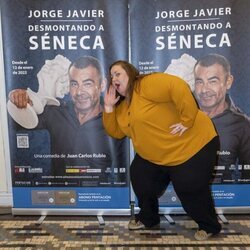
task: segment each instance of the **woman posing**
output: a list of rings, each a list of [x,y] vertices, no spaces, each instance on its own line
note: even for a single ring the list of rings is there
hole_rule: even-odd
[[[132,185],[137,198],[140,211],[136,216],[136,220],[130,220],[128,227],[132,230],[154,227],[160,223],[158,199],[171,181],[185,211],[198,224],[199,228],[195,235],[195,239],[204,240],[211,236],[220,233],[221,227],[217,218],[210,189],[210,184],[213,168],[216,164],[217,154],[219,147],[219,139],[211,121],[204,113],[199,110],[188,85],[181,79],[172,75],[161,73],[155,73],[139,76],[138,70],[132,65],[125,61],[117,61],[110,66],[111,83],[104,99],[104,113],[103,118],[104,126],[108,134],[116,138],[121,138],[128,136],[132,141],[136,154],[130,167],[130,176]]]

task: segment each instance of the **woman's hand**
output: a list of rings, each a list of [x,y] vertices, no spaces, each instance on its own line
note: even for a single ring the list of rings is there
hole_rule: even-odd
[[[105,112],[109,113],[113,112],[113,108],[115,104],[119,101],[120,97],[121,96],[117,96],[116,98],[116,91],[113,85],[110,85],[109,89],[106,92],[104,98],[104,106]]]
[[[184,126],[180,123],[176,123],[178,124],[175,124],[171,126],[170,125],[170,129],[172,129],[170,133],[174,135],[179,133],[179,136],[181,136],[188,128]]]

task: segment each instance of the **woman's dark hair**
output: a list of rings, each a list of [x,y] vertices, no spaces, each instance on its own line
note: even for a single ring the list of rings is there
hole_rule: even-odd
[[[129,105],[132,99],[133,91],[136,86],[137,82],[137,79],[139,75],[139,71],[131,64],[126,61],[120,60],[119,60],[115,62],[109,67],[109,72],[111,71],[112,67],[116,65],[120,65],[125,71],[127,74],[129,79],[128,82],[126,97],[126,102],[127,101]],[[117,96],[118,94],[120,96],[120,100],[123,100],[125,97],[121,96],[117,91]],[[109,87],[112,83],[112,80],[110,76]]]

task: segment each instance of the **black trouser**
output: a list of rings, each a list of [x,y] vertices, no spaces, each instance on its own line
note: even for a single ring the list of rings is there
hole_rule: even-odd
[[[213,169],[216,164],[217,155],[217,151],[219,147],[219,141],[218,137],[215,137],[194,156],[184,163],[177,166],[163,166],[154,164],[142,158],[137,154],[135,156],[130,168],[131,181],[133,188],[138,200],[140,211],[135,217],[147,227],[152,227],[160,222],[160,218],[158,213],[159,207],[158,199],[159,197],[171,181],[184,209],[189,216],[198,224],[199,228],[204,230],[209,233],[219,233],[221,229],[221,225],[219,224],[215,210],[210,188],[210,181],[212,177],[212,173]]]

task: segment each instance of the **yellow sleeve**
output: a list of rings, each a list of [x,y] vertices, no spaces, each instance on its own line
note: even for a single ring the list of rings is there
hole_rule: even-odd
[[[141,82],[140,91],[141,95],[145,98],[151,101],[158,102],[173,102],[179,114],[182,124],[187,127],[192,127],[198,112],[198,107],[196,102],[188,85],[185,81],[178,77],[171,75],[163,73],[156,73],[144,77]]]
[[[120,128],[116,118],[116,114],[114,110],[113,112],[109,113],[103,112],[103,118],[102,116],[103,122],[103,124],[106,131],[108,135],[115,138],[120,139],[124,138],[126,136],[122,131]]]

